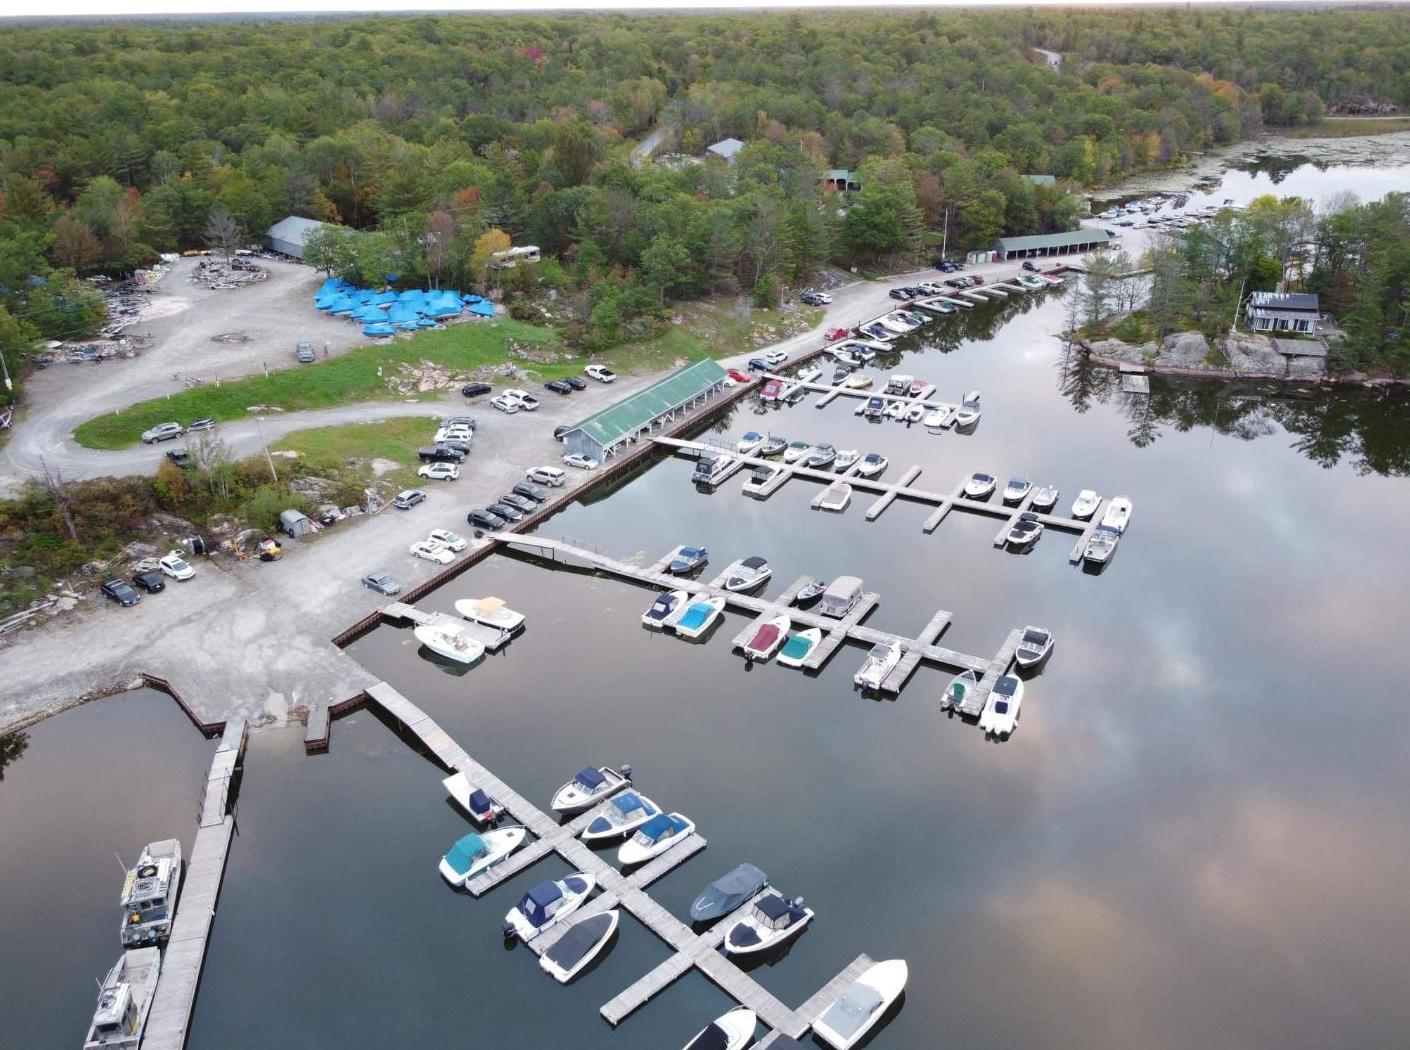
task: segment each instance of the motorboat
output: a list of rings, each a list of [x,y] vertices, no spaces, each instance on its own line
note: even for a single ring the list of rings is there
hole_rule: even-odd
[[[923,399],[927,397],[935,391],[934,385],[927,381],[921,378],[917,378],[912,381],[907,391],[912,398]]]
[[[861,460],[856,472],[857,476],[866,479],[872,479],[877,477],[887,469],[889,462],[885,456],[875,453],[867,453]]]
[[[481,826],[493,824],[505,811],[503,805],[488,795],[484,790],[473,787],[465,773],[457,772],[442,780],[442,784],[451,798],[465,810]]]
[[[878,323],[888,330],[899,335],[905,335],[920,326],[912,322],[908,317],[900,311],[894,311],[878,319]]]
[[[972,669],[968,669],[952,678],[947,686],[941,701],[941,707],[945,710],[953,710],[962,708],[967,699],[979,686],[980,679],[978,673]]]
[[[566,919],[584,903],[596,885],[595,876],[580,872],[569,875],[562,879],[543,882],[531,888],[505,916],[503,931],[506,941],[517,937],[522,941],[527,942]]]
[[[854,365],[840,364],[834,370],[831,379],[831,385],[836,386],[841,385],[845,385],[849,379],[854,375],[853,371]]]
[[[815,647],[822,641],[822,631],[818,628],[808,628],[790,636],[778,653],[777,661],[780,665],[795,668],[801,668]]]
[[[810,443],[802,441],[793,441],[788,443],[783,453],[783,458],[785,463],[792,463],[796,462],[806,454],[810,453],[813,447]]]
[[[744,592],[759,586],[772,576],[772,570],[763,556],[750,556],[740,561],[725,579],[723,585],[726,590],[733,592]]]
[[[97,1002],[84,1043],[84,1050],[136,1050],[141,1042],[160,973],[162,951],[154,946],[124,951],[100,985]]]
[[[845,618],[863,598],[863,582],[859,577],[844,575],[836,578],[827,586],[819,604],[819,611],[824,615],[839,619]]]
[[[755,1012],[746,1007],[737,1007],[713,1021],[685,1046],[682,1050],[742,1050],[753,1038],[757,1022]]]
[[[866,325],[858,329],[859,333],[873,339],[883,342],[891,342],[897,338],[897,334],[890,331],[881,324],[873,322]]]
[[[1056,486],[1045,485],[1038,488],[1034,495],[1030,505],[1034,509],[1047,514],[1052,511],[1060,496],[1060,491]]]
[[[741,439],[736,443],[736,449],[742,455],[751,455],[757,450],[768,440],[766,435],[751,430],[745,433]]]
[[[744,494],[754,496],[762,496],[768,492],[770,485],[784,472],[784,468],[780,466],[756,466],[742,485],[741,490]]]
[[[485,650],[482,644],[471,637],[463,628],[442,622],[415,626],[413,634],[420,643],[435,654],[467,665],[480,659],[484,654]]]
[[[559,814],[571,814],[580,812],[628,785],[631,779],[631,766],[623,765],[620,771],[609,767],[585,767],[556,791],[552,798],[551,808]]]
[[[748,913],[731,927],[725,936],[724,947],[727,954],[735,955],[756,954],[771,950],[801,931],[814,916],[813,909],[804,907],[804,899],[800,897],[788,900],[776,892],[768,892],[754,902]]]
[[[1120,532],[1113,527],[1099,524],[1088,541],[1083,553],[1084,561],[1096,564],[1104,564],[1109,561],[1114,553],[1121,536]]]
[[[756,452],[757,456],[766,458],[781,454],[788,446],[788,440],[781,437],[769,436]]]
[[[861,362],[851,351],[849,343],[830,348],[827,352],[838,363],[849,369],[859,366]]]
[[[923,418],[924,425],[929,428],[944,428],[949,421],[952,413],[951,407],[946,406],[940,406],[930,410]]]
[[[439,868],[442,877],[453,886],[462,887],[472,878],[508,857],[525,840],[526,830],[517,826],[492,830],[481,834],[472,832],[458,839],[440,861]]]
[[[900,662],[904,651],[899,641],[877,643],[870,652],[866,660],[854,677],[854,683],[864,689],[879,689],[883,681]]]
[[[904,395],[908,393],[912,384],[915,380],[913,376],[901,374],[895,374],[890,377],[884,391],[889,394]]]
[[[1101,498],[1094,490],[1085,489],[1080,491],[1073,503],[1071,509],[1072,517],[1079,520],[1089,519],[1095,512],[1101,502]]]
[[[965,496],[974,499],[984,499],[991,495],[996,490],[996,480],[993,476],[983,473],[974,473],[965,482],[963,488]]]
[[[977,423],[981,417],[980,396],[979,391],[975,390],[966,394],[956,412],[955,423],[957,427],[966,427]]]
[[[735,457],[728,454],[709,455],[703,454],[697,460],[691,479],[695,484],[710,485],[716,484],[735,470],[736,462]]]
[[[1037,540],[1044,530],[1044,525],[1038,519],[1038,513],[1030,511],[1025,511],[1018,516],[1006,535],[1006,542],[1015,547],[1024,548],[1030,546]]]
[[[683,547],[679,548],[667,567],[668,572],[675,575],[683,575],[698,569],[708,561],[708,550],[703,547]]]
[[[868,399],[861,410],[863,415],[869,419],[880,419],[884,414],[886,403],[883,398],[873,396]]]
[[[682,612],[689,601],[690,594],[683,590],[673,590],[660,593],[653,604],[641,617],[643,625],[649,628],[661,628],[671,621],[673,617]]]
[[[593,961],[606,947],[618,927],[620,913],[616,908],[575,921],[540,957],[540,967],[561,983],[567,983]]]
[[[979,718],[979,726],[986,734],[998,737],[1011,735],[1016,726],[1024,690],[1023,680],[1014,675],[1005,674],[999,677],[996,681]]]
[[[798,371],[795,377],[796,381],[800,383],[812,383],[819,379],[823,373],[821,367],[816,365],[808,365]]]
[[[907,409],[907,403],[899,400],[889,402],[883,414],[888,418],[900,420],[905,417]]]
[[[908,978],[908,969],[904,960],[886,960],[870,967],[812,1022],[812,1031],[835,1050],[852,1050],[875,1026],[904,989]]]
[[[860,459],[860,454],[858,450],[845,449],[837,451],[834,463],[834,469],[838,471],[845,471],[855,464]]]
[[[866,364],[876,359],[877,351],[871,347],[864,344],[854,343],[848,345],[849,351],[859,364]]]
[[[933,321],[933,318],[927,314],[911,310],[901,310],[897,312],[902,319],[908,321],[918,328]]]
[[[1032,668],[1046,660],[1052,649],[1055,640],[1053,634],[1045,628],[1026,626],[1015,652],[1015,661],[1020,669]]]
[[[873,377],[868,374],[857,373],[852,375],[845,380],[844,386],[849,389],[865,389],[871,386],[873,382]]]
[[[768,875],[754,864],[743,863],[709,884],[696,898],[690,909],[691,920],[698,923],[712,921],[732,912],[757,893],[768,884]]]
[[[815,447],[804,462],[806,466],[813,469],[829,469],[835,461],[837,456],[837,450],[830,444],[822,444]]]
[[[1101,520],[1101,525],[1113,528],[1120,534],[1124,534],[1130,519],[1132,508],[1131,500],[1123,496],[1112,497],[1108,503]]]
[[[619,837],[629,834],[660,813],[659,807],[650,799],[631,789],[616,795],[607,802],[582,832],[580,836],[584,843]]]
[[[836,512],[841,512],[849,506],[853,493],[852,486],[840,479],[829,484],[819,496],[817,500],[818,509]]]
[[[906,407],[905,418],[908,422],[920,422],[925,415],[927,410],[925,405],[919,401],[913,401]]]
[[[787,616],[781,615],[764,620],[743,647],[745,658],[751,661],[769,659],[785,641],[791,622]]]
[[[724,597],[712,596],[697,600],[688,606],[685,611],[675,623],[674,628],[677,635],[689,638],[697,638],[709,629],[721,613],[726,603]]]
[[[817,600],[826,591],[826,581],[814,578],[804,585],[799,591],[795,599],[795,604],[802,606]]]
[[[1025,478],[1010,478],[1003,491],[1003,501],[1007,503],[1016,503],[1022,501],[1032,489],[1032,482]]]
[[[120,898],[122,913],[120,939],[124,948],[136,948],[160,944],[168,939],[176,910],[182,873],[182,848],[179,839],[169,839],[149,843],[142,850],[134,866],[126,871]]]
[[[1025,288],[1032,290],[1042,288],[1047,286],[1047,282],[1041,278],[1031,274],[1022,274],[1017,279],[1018,283]]]
[[[775,379],[771,379],[765,382],[760,392],[760,399],[763,401],[777,401],[782,391],[783,385],[782,381]]]
[[[660,855],[683,840],[695,830],[695,823],[681,814],[673,812],[669,814],[659,814],[642,825],[629,840],[622,844],[618,852],[618,860],[623,866],[638,864]]]
[[[454,604],[457,613],[467,619],[487,627],[515,634],[523,628],[526,616],[507,607],[503,599],[492,596],[477,599],[459,599]]]

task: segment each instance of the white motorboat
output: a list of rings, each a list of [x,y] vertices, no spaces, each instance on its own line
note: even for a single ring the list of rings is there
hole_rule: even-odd
[[[902,318],[897,313],[893,312],[878,319],[877,323],[888,331],[897,335],[908,334],[915,326]]]
[[[179,839],[167,839],[146,844],[135,865],[126,871],[120,898],[121,913],[120,939],[124,948],[137,948],[161,943],[169,938],[178,900],[182,871],[182,848]]]
[[[660,593],[651,607],[642,614],[641,621],[648,628],[658,629],[667,625],[684,612],[689,602],[690,594],[683,590],[673,590]]]
[[[936,390],[934,385],[922,378],[916,377],[909,386],[908,393],[912,398],[921,399],[925,399]]]
[[[1044,530],[1044,524],[1038,520],[1038,513],[1030,511],[1024,511],[1014,522],[1007,534],[1006,541],[1009,545],[1020,548],[1025,548],[1033,544],[1037,540]]]
[[[762,584],[772,576],[772,570],[763,556],[751,556],[742,560],[728,575],[723,584],[725,589],[732,592],[743,592],[751,590]]]
[[[920,422],[926,414],[926,407],[922,402],[916,401],[910,403],[906,410],[905,417],[908,422]]]
[[[818,628],[808,628],[789,637],[778,654],[776,661],[779,665],[795,668],[802,667],[810,653],[822,641],[822,631]]]
[[[1083,553],[1084,561],[1096,564],[1105,564],[1113,556],[1121,536],[1120,532],[1110,526],[1099,524],[1088,541]]]
[[[783,459],[785,463],[794,463],[813,450],[813,445],[807,442],[794,440],[788,443],[783,453]]]
[[[1101,497],[1093,490],[1085,489],[1080,491],[1073,503],[1071,509],[1072,517],[1079,520],[1086,520],[1094,514],[1101,502]]]
[[[853,493],[852,486],[840,479],[829,484],[818,498],[817,505],[819,509],[837,512],[845,510],[850,503]]]
[[[962,428],[972,425],[978,422],[981,416],[980,397],[979,391],[975,390],[966,394],[955,414],[955,425]]]
[[[805,907],[802,896],[789,901],[780,894],[771,891],[758,898],[749,910],[748,914],[732,926],[726,934],[724,947],[727,954],[735,955],[756,954],[769,951],[800,932],[814,916],[813,909]]]
[[[972,499],[983,499],[991,495],[995,490],[997,482],[993,476],[983,473],[976,472],[969,477],[964,484],[963,491],[965,496]]]
[[[1124,534],[1130,519],[1132,508],[1131,500],[1123,496],[1116,496],[1109,501],[1101,519],[1101,524],[1115,529],[1118,534]]]
[[[161,950],[155,946],[125,950],[100,985],[98,998],[84,1044],[84,1050],[136,1050],[141,1042],[158,979],[161,965]]]
[[[838,450],[836,456],[834,463],[834,469],[838,471],[845,471],[855,464],[860,459],[860,454],[858,450],[843,449],[845,450]]]
[[[929,428],[943,428],[949,423],[952,412],[951,408],[947,406],[940,406],[930,410],[925,416],[923,420],[924,425]]]
[[[518,826],[492,830],[482,834],[470,833],[458,839],[440,861],[439,868],[441,875],[453,886],[462,887],[472,878],[508,857],[525,840],[526,830]]]
[[[573,779],[561,786],[552,797],[551,808],[558,813],[569,814],[581,812],[626,786],[631,781],[631,766],[623,765],[620,771],[609,767],[585,767],[576,774]]]
[[[767,435],[752,430],[745,433],[741,439],[736,443],[736,449],[742,455],[751,455],[767,441]]]
[[[616,908],[605,912],[589,916],[573,923],[540,958],[540,966],[560,983],[567,983],[593,961],[606,947],[618,927],[620,912]]]
[[[812,383],[818,380],[821,376],[823,372],[822,368],[816,365],[811,364],[799,370],[796,375],[797,382],[802,383]]]
[[[856,472],[857,476],[867,479],[872,479],[877,477],[887,469],[889,462],[887,458],[877,453],[869,453],[862,458]]]
[[[685,1046],[682,1050],[742,1050],[753,1038],[757,1024],[755,1012],[745,1007],[737,1007],[713,1021]]]
[[[824,470],[832,467],[836,459],[837,451],[832,445],[824,443],[816,446],[803,462],[806,467],[818,470]]]
[[[691,603],[673,626],[677,635],[689,638],[697,638],[708,630],[721,613],[726,603],[724,597],[712,596]]]
[[[788,443],[787,439],[781,437],[770,435],[763,444],[757,451],[757,456],[765,458],[780,454],[787,448]]]
[[[414,635],[423,646],[440,656],[465,664],[473,663],[484,655],[485,650],[483,645],[469,636],[463,629],[447,623],[437,623],[418,625],[414,628]]]
[[[1030,668],[1041,664],[1050,654],[1055,640],[1051,631],[1040,627],[1026,626],[1015,652],[1015,660],[1019,668]]]
[[[643,824],[628,841],[622,844],[618,852],[619,863],[625,866],[642,863],[663,853],[683,840],[695,830],[695,823],[680,813],[675,812],[668,814],[659,814]]]
[[[714,485],[732,473],[736,466],[735,457],[724,453],[711,456],[702,454],[697,461],[692,476],[692,481],[698,484],[709,485]]]
[[[1016,726],[1024,690],[1023,680],[1014,675],[1003,675],[997,679],[979,719],[979,726],[988,735],[1003,737],[1011,735]]]
[[[788,616],[780,615],[764,620],[742,647],[746,660],[767,660],[776,652],[786,639],[791,622]]]
[[[812,1031],[835,1050],[852,1050],[875,1026],[904,989],[908,978],[908,969],[904,960],[886,960],[870,967],[812,1022]]]
[[[467,619],[491,628],[513,633],[519,631],[525,623],[524,615],[508,608],[503,599],[492,596],[478,599],[465,599],[457,600],[454,606],[458,614]]]
[[[854,684],[864,689],[878,690],[882,683],[902,659],[904,649],[899,641],[877,643],[870,652],[866,660],[854,677]]]
[[[464,809],[479,824],[483,826],[491,824],[505,813],[503,805],[482,790],[474,787],[464,772],[458,772],[442,780],[442,784],[451,798]]]
[[[762,497],[768,490],[778,476],[783,473],[783,468],[778,466],[756,466],[752,471],[741,487],[742,493],[753,496]]]
[[[896,374],[891,376],[885,388],[885,392],[889,394],[904,395],[908,393],[914,380],[913,376],[901,374]]]
[[[855,373],[844,380],[843,386],[849,389],[865,389],[871,386],[874,380],[870,374]]]
[[[1051,512],[1055,506],[1060,496],[1060,491],[1056,486],[1045,485],[1038,488],[1034,495],[1030,505],[1033,509],[1045,513]]]
[[[505,916],[503,932],[507,941],[517,936],[521,941],[527,942],[566,919],[584,903],[596,885],[595,876],[579,872],[567,876],[563,879],[543,882],[531,888]]]
[[[969,669],[957,675],[950,681],[940,703],[943,710],[953,710],[961,708],[968,698],[979,685],[979,676],[976,671]]]
[[[1032,482],[1025,478],[1011,478],[1006,485],[1003,494],[1003,501],[1007,503],[1016,503],[1022,501],[1032,489]]]
[[[900,420],[904,418],[907,410],[907,402],[896,400],[890,402],[886,407],[883,414],[887,417],[896,420]]]
[[[627,790],[610,799],[582,832],[580,836],[584,843],[619,837],[630,833],[660,813],[659,807],[650,799],[632,790]]]

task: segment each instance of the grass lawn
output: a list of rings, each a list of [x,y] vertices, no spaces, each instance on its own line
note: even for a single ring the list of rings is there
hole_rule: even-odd
[[[416,472],[420,465],[416,450],[429,442],[435,431],[435,421],[429,418],[408,417],[303,430],[284,435],[274,446],[277,450],[289,450],[299,453],[302,472],[321,473],[320,467],[342,469],[350,459],[368,460],[381,459],[396,462],[400,466],[381,475],[402,488],[419,484]]]
[[[734,299],[716,303],[684,303],[676,306],[672,313],[683,322],[670,325],[664,333],[647,340],[622,345],[601,356],[601,360],[618,370],[664,370],[679,361],[690,362],[702,359],[732,356],[781,341],[789,336],[816,326],[822,320],[823,310],[811,308],[791,311],[750,309],[746,312],[739,309]]]
[[[119,412],[87,420],[74,433],[81,446],[112,450],[136,444],[144,430],[169,419],[185,424],[204,416],[223,421],[246,417],[249,405],[271,405],[287,411],[324,408],[353,402],[405,396],[392,392],[383,376],[395,376],[398,364],[416,365],[425,360],[459,371],[514,360],[508,353],[509,342],[554,348],[554,336],[550,331],[504,318],[491,324],[469,323],[418,333],[411,339],[360,347],[331,360],[214,385],[204,385],[163,398],[140,402]],[[522,365],[548,379],[581,372],[582,362],[572,359],[550,364],[520,361]]]

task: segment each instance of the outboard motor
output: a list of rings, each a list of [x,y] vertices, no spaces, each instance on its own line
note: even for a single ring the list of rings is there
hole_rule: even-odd
[[[514,942],[517,937],[517,931],[512,923],[507,922],[503,924],[502,931],[505,942],[510,943]]]
[[[793,898],[790,904],[791,908],[797,911],[802,911],[806,899],[800,895],[800,896]]]
[[[620,767],[620,773],[627,781],[631,781],[633,778],[633,774],[632,765],[623,763]]]

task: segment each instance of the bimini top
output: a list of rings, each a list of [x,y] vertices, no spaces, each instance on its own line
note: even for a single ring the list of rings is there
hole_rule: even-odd
[[[533,921],[537,922],[546,916],[546,909],[564,895],[558,885],[551,880],[532,887],[524,896],[519,903],[519,910]]]
[[[604,784],[606,779],[602,772],[598,769],[593,767],[586,767],[575,775],[574,780],[580,785],[590,791],[594,791]]]
[[[479,835],[470,833],[457,840],[446,856],[447,864],[458,874],[466,874],[475,861],[487,853],[487,846]]]
[[[780,894],[770,893],[760,898],[755,904],[755,908],[772,924],[785,917],[793,910],[791,905]]]
[[[740,564],[741,568],[758,569],[767,565],[767,560],[760,556],[751,556],[742,560]]]
[[[675,560],[692,559],[703,556],[706,552],[704,548],[690,547],[681,547]]]
[[[852,576],[839,576],[826,588],[825,595],[834,597],[849,598],[853,597],[861,591],[862,585],[862,579]]]

